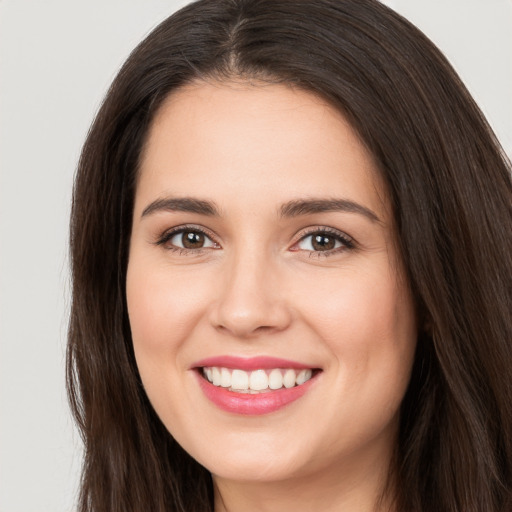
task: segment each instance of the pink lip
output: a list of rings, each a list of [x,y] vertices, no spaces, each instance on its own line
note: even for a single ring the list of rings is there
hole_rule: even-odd
[[[255,394],[234,392],[222,387],[215,386],[202,376],[202,367],[220,367],[250,371],[260,369],[288,368],[297,369],[307,369],[313,367],[293,361],[270,357],[243,358],[234,356],[218,356],[204,359],[195,363],[192,368],[198,380],[199,385],[206,397],[218,407],[227,412],[243,415],[259,415],[266,414],[276,411],[297,400],[305,394],[317,380],[318,374],[314,374],[312,378],[303,384],[292,388],[286,388]]]
[[[271,357],[263,356],[247,358],[225,355],[218,356],[204,359],[193,364],[191,368],[206,367],[221,367],[233,369],[237,368],[246,371],[251,371],[261,369],[271,369],[276,368],[289,369],[305,369],[312,368],[311,366],[289,360]]]
[[[282,408],[303,396],[310,388],[316,379],[316,376],[301,385],[290,388],[282,388],[278,390],[257,394],[249,394],[234,392],[224,388],[215,386],[201,376],[199,372],[195,372],[202,390],[208,399],[221,409],[227,412],[243,415],[260,415],[270,413]]]

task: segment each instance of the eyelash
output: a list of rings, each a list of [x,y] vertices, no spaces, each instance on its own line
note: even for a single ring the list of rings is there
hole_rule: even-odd
[[[301,234],[300,239],[292,246],[294,247],[298,246],[301,242],[303,242],[309,237],[316,235],[327,235],[328,238],[334,238],[335,242],[339,242],[341,245],[337,247],[323,251],[315,251],[313,250],[309,251],[309,257],[315,257],[320,258],[335,255],[347,250],[351,250],[357,248],[354,239],[341,231],[325,226],[318,226],[320,227],[309,228],[306,232]],[[302,249],[292,249],[299,252]]]
[[[299,239],[295,242],[290,250],[295,251],[308,251],[310,257],[327,257],[348,250],[355,249],[356,245],[353,238],[338,230],[325,226],[311,228],[301,235]],[[198,255],[202,254],[206,250],[210,250],[212,246],[191,249],[193,248],[178,247],[172,244],[166,245],[176,235],[187,233],[203,234],[213,244],[220,248],[220,246],[210,232],[198,226],[193,225],[189,226],[178,226],[170,230],[163,233],[154,245],[163,246],[168,250],[172,252],[176,252],[180,255],[187,255],[191,254]],[[330,238],[334,238],[335,242],[339,242],[341,246],[323,251],[318,251],[294,248],[313,235],[326,235]]]
[[[178,226],[168,231],[164,232],[156,242],[156,245],[161,246],[165,246],[165,249],[179,254],[180,255],[188,255],[192,254],[197,255],[202,254],[206,250],[210,249],[212,247],[204,247],[193,249],[182,247],[178,247],[172,244],[166,245],[176,235],[187,233],[191,233],[202,234],[214,244],[220,247],[210,232],[194,225],[189,226],[185,225],[183,226]]]

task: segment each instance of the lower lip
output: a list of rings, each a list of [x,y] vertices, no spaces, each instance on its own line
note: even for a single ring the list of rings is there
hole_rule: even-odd
[[[309,380],[303,384],[292,388],[282,388],[278,390],[255,394],[234,392],[227,389],[212,384],[196,372],[200,387],[208,399],[221,409],[227,412],[242,415],[261,415],[270,413],[276,411],[301,398],[311,387],[317,376],[314,376]]]

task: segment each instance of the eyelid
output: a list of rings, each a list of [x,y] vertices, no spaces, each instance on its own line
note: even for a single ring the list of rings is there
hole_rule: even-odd
[[[175,236],[180,233],[188,231],[201,233],[207,237],[220,248],[220,245],[216,238],[217,238],[211,231],[201,226],[193,224],[186,224],[182,225],[179,225],[166,230],[158,236],[158,239],[154,243],[159,246],[163,246]],[[212,249],[212,247],[206,247],[194,249],[184,248],[175,246],[172,246],[167,249],[174,249],[183,252],[193,252],[197,253],[202,250]]]
[[[308,252],[317,256],[325,256],[347,250],[354,249],[356,245],[355,240],[348,234],[338,229],[327,226],[318,225],[320,226],[313,226],[303,229],[293,237],[295,240],[289,250]],[[209,250],[213,248],[218,249],[222,248],[217,240],[216,235],[206,228],[202,226],[194,224],[182,224],[166,230],[160,234],[154,244],[160,246],[164,246],[175,236],[180,233],[188,231],[201,233],[210,239],[217,247],[203,247],[195,249],[180,247],[172,245],[166,248],[170,250],[180,251],[180,253],[193,253],[197,254],[205,250]],[[342,243],[343,246],[323,251],[316,251],[297,248],[299,243],[309,236],[320,233],[324,233],[332,236]]]
[[[353,237],[342,231],[328,226],[318,226],[314,226],[303,229],[295,236],[295,240],[290,250],[297,251],[303,251],[313,253],[320,256],[327,255],[346,250],[353,249],[356,247],[356,243]],[[318,234],[323,233],[333,236],[342,243],[342,247],[340,247],[324,251],[310,251],[303,249],[297,248],[298,244],[306,238],[315,234]]]

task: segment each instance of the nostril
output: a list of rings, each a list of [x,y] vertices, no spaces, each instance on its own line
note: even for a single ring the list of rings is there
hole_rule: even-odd
[[[227,326],[222,324],[215,326],[218,331],[235,336],[238,338],[245,339],[257,337],[263,335],[268,335],[281,330],[277,327],[269,325],[263,325],[255,327],[249,326],[242,324],[238,323]]]

